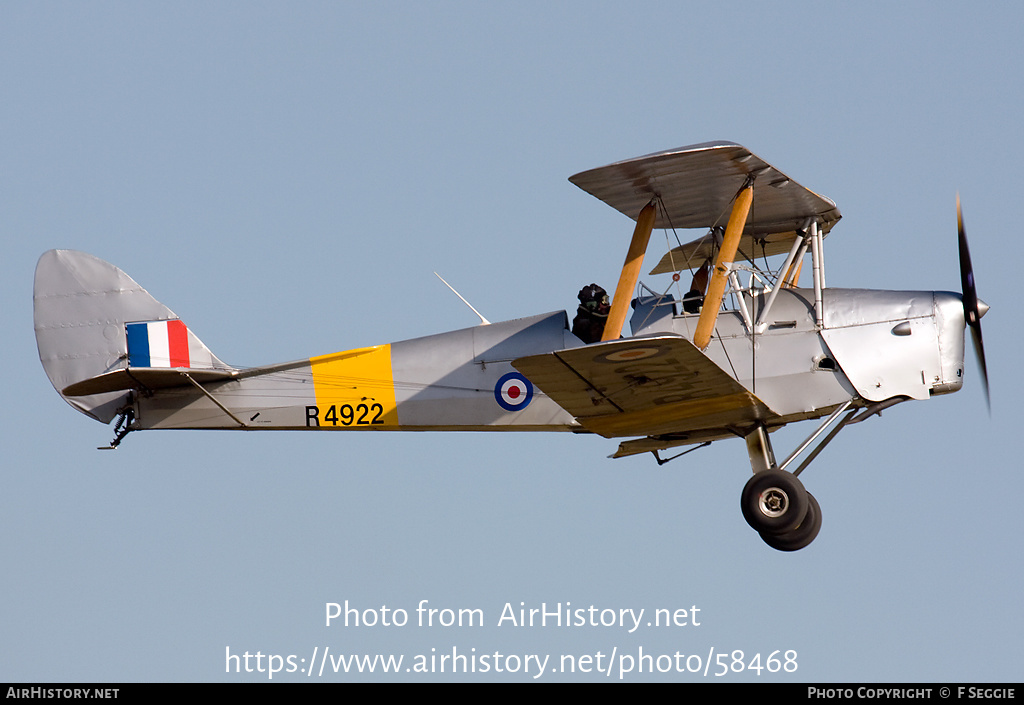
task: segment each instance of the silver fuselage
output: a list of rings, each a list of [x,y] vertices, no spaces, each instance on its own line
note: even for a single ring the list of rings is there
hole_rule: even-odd
[[[706,355],[766,405],[773,415],[766,423],[771,427],[825,415],[849,399],[859,407],[894,399],[922,399],[960,389],[964,370],[964,316],[960,296],[952,293],[830,289],[823,290],[821,324],[816,317],[813,289],[784,289],[776,296],[763,332],[752,336],[746,318],[756,320],[766,298],[760,293],[743,296],[747,312],[722,311]],[[347,415],[327,416],[317,392],[311,359],[282,366],[280,371],[206,385],[207,394],[187,386],[135,397],[135,419],[139,428],[208,428],[239,429],[580,431],[580,426],[572,416],[536,388],[530,404],[511,412],[496,403],[496,384],[513,370],[515,358],[583,346],[568,330],[566,314],[557,312],[389,344],[391,379],[377,381],[393,390],[396,414],[385,424],[372,424],[373,397],[362,394],[369,412],[361,417],[355,401]],[[676,334],[691,340],[698,315],[682,313],[678,302],[649,298],[637,300],[631,322],[633,336]],[[706,434],[694,434],[693,439],[727,436],[728,430],[709,428]]]

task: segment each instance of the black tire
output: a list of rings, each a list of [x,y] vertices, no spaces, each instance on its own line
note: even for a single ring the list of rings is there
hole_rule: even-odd
[[[794,551],[802,549],[811,543],[817,536],[821,528],[822,516],[820,506],[812,494],[807,493],[808,504],[807,513],[802,523],[792,531],[782,534],[761,533],[761,538],[771,547],[780,551]]]
[[[781,534],[791,531],[800,525],[806,515],[808,504],[807,493],[799,479],[790,473],[776,469],[770,469],[756,473],[746,484],[741,495],[741,509],[746,522],[758,533]]]

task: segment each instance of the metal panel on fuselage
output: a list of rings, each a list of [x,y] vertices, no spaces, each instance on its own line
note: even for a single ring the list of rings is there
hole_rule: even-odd
[[[955,391],[962,383],[963,361],[963,310],[959,294],[923,291],[824,290],[824,294],[824,326],[822,336],[860,395],[871,401],[881,401],[900,396],[924,400],[934,394]]]

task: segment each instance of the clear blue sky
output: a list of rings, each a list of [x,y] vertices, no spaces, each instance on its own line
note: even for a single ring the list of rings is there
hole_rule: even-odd
[[[564,3],[6,3],[0,13],[1,309],[6,347],[0,485],[0,681],[258,681],[267,674],[225,674],[225,650],[311,658],[314,647],[336,654],[550,654],[682,654],[798,652],[796,673],[761,674],[760,681],[1019,681],[1022,478],[1019,447],[1019,216],[1024,12],[1017,3]],[[53,247],[82,249],[117,264],[181,316],[221,359],[240,366],[282,361],[473,325],[476,319],[432,274],[436,269],[492,321],[575,307],[575,291],[592,280],[613,286],[633,223],[566,182],[577,171],[653,151],[715,139],[740,142],[803,184],[835,200],[845,216],[827,241],[830,286],[958,291],[954,201],[961,193],[981,297],[993,307],[984,322],[993,397],[989,420],[973,361],[962,393],[899,407],[842,433],[802,478],[823,506],[824,526],[813,546],[794,555],[770,551],[742,521],[737,499],[750,470],[742,441],[720,443],[661,468],[649,456],[608,461],[617,443],[592,436],[495,434],[267,434],[168,432],[130,435],[118,452],[97,452],[113,432],[75,412],[54,393],[39,364],[32,331],[31,278],[38,255]],[[618,609],[699,608],[700,626],[627,629],[496,626],[503,607],[523,603]],[[347,601],[363,609],[432,607],[480,609],[485,627],[325,627],[325,603]],[[779,434],[776,447],[789,448],[812,430],[799,426]],[[531,680],[530,674],[491,671],[458,678]],[[617,675],[549,673],[542,679],[617,680]],[[652,263],[665,251],[657,233],[648,252]],[[703,682],[703,675],[653,676]],[[750,671],[718,680],[759,679]]]

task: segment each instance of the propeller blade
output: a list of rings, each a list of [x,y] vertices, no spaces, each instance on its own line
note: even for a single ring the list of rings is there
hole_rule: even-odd
[[[974,275],[965,231],[959,195],[957,196],[958,242],[962,297],[966,323],[970,329],[976,355],[981,371],[986,403],[991,414],[991,407],[989,386],[980,319],[988,309],[987,305],[980,304],[976,290]]]

